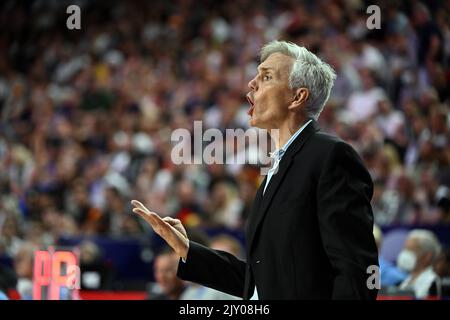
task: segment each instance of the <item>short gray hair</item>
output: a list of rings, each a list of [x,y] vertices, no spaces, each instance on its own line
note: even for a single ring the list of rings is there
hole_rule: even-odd
[[[421,252],[432,252],[433,254],[433,259],[435,259],[439,253],[440,251],[440,244],[437,238],[434,233],[428,230],[422,229],[414,229],[408,233],[408,238],[417,240],[419,244]]]
[[[330,65],[324,62],[311,52],[305,48],[290,42],[280,41],[272,41],[265,45],[261,48],[260,58],[261,62],[265,61],[272,53],[280,53],[286,55],[295,59],[292,66],[289,77],[289,86],[292,90],[304,87],[309,90],[309,96],[306,102],[306,111],[308,116],[317,120],[325,105],[328,99],[336,77],[336,73]]]

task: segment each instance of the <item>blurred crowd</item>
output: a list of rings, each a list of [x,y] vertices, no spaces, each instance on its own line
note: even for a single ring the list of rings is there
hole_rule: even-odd
[[[248,129],[247,83],[255,75],[260,47],[272,39],[288,40],[303,45],[331,64],[338,73],[332,95],[319,120],[321,127],[351,143],[362,156],[374,180],[373,212],[377,225],[450,224],[450,22],[450,9],[448,1],[378,1],[381,11],[381,28],[371,30],[366,26],[368,2],[361,0],[338,1],[254,0],[218,1],[77,1],[81,8],[81,30],[67,30],[67,1],[5,1],[1,2],[0,54],[0,253],[14,257],[24,245],[46,246],[58,243],[59,237],[74,236],[144,237],[152,230],[131,213],[130,200],[137,199],[159,214],[179,218],[189,228],[224,227],[241,231],[262,178],[258,166],[246,164],[174,165],[171,159],[173,130],[180,128],[192,130],[194,121],[202,121],[203,128]]]

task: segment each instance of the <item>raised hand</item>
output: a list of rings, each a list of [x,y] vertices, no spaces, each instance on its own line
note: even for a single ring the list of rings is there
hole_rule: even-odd
[[[186,260],[189,247],[189,240],[185,229],[180,220],[169,217],[162,218],[156,213],[149,210],[140,202],[136,200],[132,200],[131,202],[134,207],[133,212],[140,215],[146,221],[151,225],[155,232],[163,238],[174,250],[178,255]]]

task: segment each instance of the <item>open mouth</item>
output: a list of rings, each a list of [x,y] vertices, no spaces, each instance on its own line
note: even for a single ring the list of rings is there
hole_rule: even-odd
[[[253,115],[254,107],[254,102],[252,98],[250,93],[249,92],[246,96],[247,99],[250,105],[250,107],[247,112],[248,115],[251,116]]]

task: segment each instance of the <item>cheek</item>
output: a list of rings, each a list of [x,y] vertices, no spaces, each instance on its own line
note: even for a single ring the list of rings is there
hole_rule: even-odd
[[[265,113],[269,117],[274,120],[279,119],[284,119],[287,109],[284,103],[284,100],[280,96],[273,94],[275,95],[270,95],[266,100],[266,108],[264,109]]]
[[[276,107],[277,103],[276,95],[274,94],[273,90],[266,90],[265,92],[261,93],[261,94],[258,100],[258,104],[260,113],[264,113],[273,111],[277,109]]]

